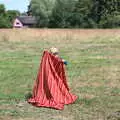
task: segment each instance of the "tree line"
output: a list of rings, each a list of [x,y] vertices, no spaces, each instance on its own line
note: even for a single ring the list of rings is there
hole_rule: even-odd
[[[50,28],[120,28],[120,0],[30,0],[30,2],[28,8],[27,15],[31,15],[36,17],[37,22],[36,27],[41,28],[45,28],[43,27]],[[6,27],[7,28],[12,27],[12,23],[15,17],[21,15],[19,11],[14,10],[10,10],[6,11],[5,8],[6,7],[2,4],[0,4],[0,28]]]
[[[58,28],[115,28],[120,27],[120,0],[31,0],[29,5],[28,10],[32,15],[36,16],[38,22],[37,23],[37,27],[41,27]]]

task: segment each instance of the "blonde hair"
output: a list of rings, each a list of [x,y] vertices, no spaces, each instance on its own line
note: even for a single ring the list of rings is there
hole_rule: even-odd
[[[53,47],[51,49],[50,47],[50,52],[53,54],[58,54],[59,52],[59,50],[57,48]]]

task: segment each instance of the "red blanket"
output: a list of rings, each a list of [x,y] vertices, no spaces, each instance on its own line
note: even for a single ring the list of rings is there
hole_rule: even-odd
[[[28,102],[36,106],[48,107],[58,109],[64,109],[64,105],[67,104],[73,103],[77,98],[78,97],[74,95],[69,92],[69,88],[67,84],[66,79],[64,68],[64,64],[60,58],[57,58],[53,55],[47,51],[44,51],[44,52],[40,66],[38,73],[37,78],[34,85],[33,93],[32,98],[29,99]]]

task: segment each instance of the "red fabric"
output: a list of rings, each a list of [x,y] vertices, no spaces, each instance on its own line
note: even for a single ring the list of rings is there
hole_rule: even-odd
[[[78,97],[74,95],[69,92],[69,88],[67,84],[66,79],[64,68],[64,64],[60,58],[57,58],[53,55],[47,51],[44,51],[44,52],[41,63],[35,83],[33,90],[33,94],[32,98],[29,99],[28,102],[36,106],[40,107],[40,106],[44,107],[48,107],[58,109],[64,109],[64,105],[67,104],[73,103],[77,98]]]

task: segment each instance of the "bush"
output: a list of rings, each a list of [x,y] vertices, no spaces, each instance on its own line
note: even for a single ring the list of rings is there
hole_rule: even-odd
[[[105,18],[101,20],[99,26],[103,28],[119,28],[120,26],[120,13],[116,12],[114,12],[114,14],[109,15],[105,17]]]

